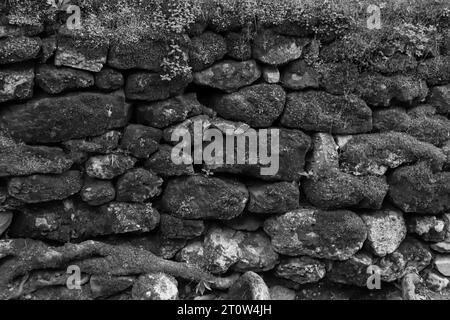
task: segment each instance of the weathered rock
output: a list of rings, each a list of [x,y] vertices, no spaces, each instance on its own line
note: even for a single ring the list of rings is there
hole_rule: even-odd
[[[366,73],[361,75],[358,81],[357,91],[359,95],[367,104],[375,106],[386,107],[390,105],[392,100],[407,104],[411,104],[422,101],[427,97],[428,89],[425,81],[416,79],[410,76],[398,75],[389,77],[377,74],[370,73]]]
[[[123,87],[125,82],[124,79],[123,75],[119,72],[113,69],[109,68],[103,68],[100,72],[95,74],[95,83],[96,87],[102,90],[108,91],[112,91],[117,90]]]
[[[17,66],[5,67],[0,70],[0,103],[13,100],[21,100],[31,98],[33,94],[34,78],[35,76],[33,66],[23,65],[25,66]]]
[[[2,236],[9,227],[12,221],[13,217],[13,213],[11,212],[5,211],[7,212],[0,212],[0,237]]]
[[[28,143],[50,143],[91,136],[98,136],[114,128],[125,126],[129,117],[130,107],[120,93],[109,95],[97,93],[74,93],[58,97],[42,98],[36,98],[25,103],[4,108],[0,111],[0,129],[6,130],[14,137]]]
[[[240,62],[230,60],[226,60],[215,64],[209,68],[199,72],[194,73],[194,82],[197,84],[219,89],[228,92],[232,92],[249,85],[256,81],[261,75],[261,71],[255,61],[251,60]]]
[[[21,36],[23,37],[9,37],[4,39],[0,39],[0,64],[4,64],[15,63],[21,62],[33,59],[37,57],[40,51],[41,47],[41,40],[38,38],[31,38]]]
[[[121,133],[117,131],[109,131],[104,134],[100,136],[84,139],[68,140],[70,141],[63,142],[64,147],[71,152],[96,153],[107,154],[115,150],[118,146]]]
[[[95,72],[100,72],[107,60],[108,48],[108,39],[102,35],[97,36],[87,35],[85,37],[78,34],[76,35],[71,31],[65,28],[61,28],[58,34],[58,45],[55,57],[55,66],[64,66]]]
[[[448,279],[434,272],[431,271],[426,273],[426,277],[425,280],[426,286],[432,290],[439,292],[440,292],[448,286],[450,282]]]
[[[281,78],[280,72],[277,67],[273,66],[264,66],[262,70],[263,80],[270,84],[276,84],[280,82]]]
[[[233,32],[228,33],[225,37],[227,48],[227,54],[232,58],[241,61],[247,60],[251,59],[252,53],[251,41],[250,40],[251,35],[247,31],[243,31],[239,33]]]
[[[177,261],[186,262],[187,264],[195,266],[201,268],[207,268],[207,262],[205,258],[204,245],[202,241],[198,240],[194,240],[185,246],[177,253],[176,257]]]
[[[190,117],[198,115],[202,113],[202,106],[198,101],[195,93],[184,94],[167,100],[150,103],[140,104],[137,109],[137,118],[140,123],[157,128],[165,128],[167,127],[183,121]]]
[[[270,294],[271,300],[281,300],[283,301],[296,300],[296,292],[293,290],[282,286],[276,285],[277,286],[270,287],[269,292],[270,290]]]
[[[114,200],[116,195],[115,189],[113,185],[110,181],[99,180],[88,178],[85,182],[80,192],[80,195],[83,201],[87,202],[89,205],[96,206],[102,205]]]
[[[268,130],[268,143],[274,155],[278,152],[278,171],[274,159],[270,160],[268,165],[262,161],[257,156],[257,164],[251,164],[249,161],[249,151],[247,146],[245,150],[245,164],[229,164],[226,163],[226,158],[224,158],[223,164],[209,164],[205,167],[214,172],[223,172],[236,174],[240,174],[269,181],[298,181],[304,175],[305,157],[310,147],[310,140],[309,136],[299,130],[277,129],[272,128]],[[240,126],[234,134],[235,141],[252,133],[247,126]],[[276,140],[272,143],[272,137],[278,133],[278,142]],[[239,144],[235,142],[235,147]],[[259,144],[260,139],[257,139]]]
[[[388,132],[386,133],[366,134],[354,136],[341,150],[340,159],[341,167],[345,172],[349,172],[356,175],[364,175],[368,174],[379,175],[385,174],[388,169],[392,169],[398,167],[403,164],[413,163],[419,161],[426,160],[430,162],[434,168],[441,169],[446,158],[442,151],[438,148],[430,144],[418,140],[405,133]]]
[[[303,129],[309,131],[321,131],[342,134],[351,134],[371,131],[372,127],[372,113],[370,108],[366,105],[364,101],[353,95],[341,96],[335,96],[324,92],[316,91],[311,91],[307,92],[299,92],[287,94],[286,107],[280,121],[282,125],[291,128]]]
[[[253,44],[253,57],[262,62],[271,65],[281,65],[300,58],[304,48],[308,43],[307,39],[288,37],[273,33],[273,32],[267,30],[259,33],[256,37]]]
[[[107,298],[124,291],[131,287],[134,284],[135,280],[133,277],[118,277],[106,276],[92,275],[89,280],[89,285],[94,298]]]
[[[306,257],[294,258],[289,258],[281,261],[281,262],[276,268],[275,272],[276,276],[293,281],[296,283],[301,284],[314,283],[319,281],[325,277],[326,271],[326,265],[322,262],[316,259],[311,258],[304,256]]]
[[[306,197],[314,206],[327,209],[352,207],[355,208],[380,209],[389,187],[386,181],[385,177],[367,176],[361,177],[357,177],[351,174],[341,172],[337,169],[326,172],[323,177],[307,179],[302,185]]]
[[[354,91],[357,85],[359,74],[358,69],[356,65],[352,63],[347,63],[329,63],[321,64],[318,70],[320,74],[320,86],[324,88],[326,92],[337,95],[342,95],[350,93]]]
[[[135,247],[140,249],[149,251],[162,258],[167,259],[173,259],[177,253],[186,246],[186,240],[180,239],[170,239],[162,236],[160,232],[156,232],[148,235],[143,235],[135,237],[129,238],[121,239],[120,243],[127,245],[131,245]]]
[[[189,220],[177,218],[173,216],[162,213],[160,221],[160,231],[163,237],[174,239],[192,239],[197,237],[203,234],[205,228],[204,224],[202,220]]]
[[[193,175],[194,173],[193,164],[175,164],[172,160],[171,156],[172,152],[172,147],[168,145],[160,145],[158,151],[152,155],[150,157],[145,163],[145,167],[153,171],[164,178],[169,177],[176,176]]]
[[[35,174],[59,174],[69,169],[73,163],[65,153],[60,148],[39,146],[30,146],[23,144],[19,144],[11,139],[6,137],[0,133],[0,177],[11,176],[23,176]]]
[[[229,299],[234,300],[271,300],[269,290],[263,279],[257,274],[252,271],[247,272],[238,279],[229,290],[228,295]]]
[[[409,213],[430,214],[435,215],[444,212],[450,208],[450,172],[441,172],[433,173],[429,165],[423,162],[413,166],[402,167],[394,171],[388,178],[389,186],[389,196],[393,203],[403,211]]]
[[[259,217],[254,215],[250,213],[245,213],[243,214],[230,220],[226,220],[222,222],[228,227],[235,230],[240,231],[256,231],[261,228],[263,227],[264,222],[263,217]]]
[[[432,249],[437,252],[442,253],[450,253],[450,242],[445,241],[445,242],[434,243],[430,245],[431,249]]]
[[[36,82],[39,87],[49,94],[57,94],[67,90],[88,88],[94,85],[94,76],[89,72],[63,67],[56,67],[52,65],[44,64],[39,64],[36,70]]]
[[[436,107],[438,113],[444,114],[449,114],[450,112],[450,84],[448,85],[432,87],[434,88],[431,90],[431,94],[427,102],[432,105]]]
[[[374,112],[373,117],[374,127],[380,131],[392,131],[405,132],[419,140],[430,143],[436,146],[440,146],[450,139],[450,121],[444,116],[436,115],[436,108],[429,105],[422,105],[407,111],[401,108],[381,109]]]
[[[23,36],[31,36],[29,37],[35,36],[42,32],[44,28],[43,24],[39,23],[35,23],[31,24],[18,26],[19,25],[14,25],[10,24],[2,19],[2,21],[0,24],[0,38],[14,37]]]
[[[418,65],[417,61],[414,56],[412,56],[398,52],[396,52],[391,56],[387,57],[384,55],[380,55],[371,61],[371,67],[374,71],[379,72],[385,74],[404,73],[414,71]]]
[[[248,200],[248,191],[244,185],[233,180],[210,177],[199,175],[185,177],[175,178],[169,181],[162,195],[161,204],[163,209],[177,217],[188,219],[211,219],[228,220],[233,218],[242,213]]]
[[[437,242],[444,241],[446,237],[448,231],[448,227],[443,219],[436,218],[435,216],[412,216],[407,219],[407,225],[409,233],[415,233],[424,240],[428,242]]]
[[[163,273],[156,273],[154,274],[148,274],[140,276],[134,284],[132,290],[132,298],[135,300],[178,300],[178,283],[174,277],[167,275]]]
[[[449,277],[450,275],[450,256],[442,255],[438,256],[437,256],[434,261],[434,264],[437,270],[443,275],[447,277]]]
[[[45,202],[55,200],[62,200],[80,191],[82,184],[82,174],[78,171],[68,171],[60,175],[34,175],[26,177],[16,177],[11,179],[8,183],[8,193],[12,196],[26,203],[34,203]]]
[[[91,157],[86,163],[86,172],[89,177],[95,178],[109,180],[121,175],[134,166],[137,160],[131,157],[118,154],[110,154],[108,155]]]
[[[294,182],[291,183],[287,182],[279,182],[275,183],[257,183],[249,185],[248,189],[250,197],[247,208],[248,212],[266,214],[284,213],[298,208],[300,195],[298,184]]]
[[[282,254],[291,256],[302,255],[307,255],[312,257],[323,258],[334,260],[346,260],[362,248],[363,244],[366,239],[367,233],[364,223],[360,217],[351,211],[324,211],[316,209],[306,208],[294,211],[278,216],[270,218],[265,222],[264,230],[272,238],[272,245],[276,251]]]
[[[335,170],[339,168],[339,160],[338,147],[334,140],[333,135],[326,133],[315,133],[312,137],[312,151],[307,161],[307,172],[313,176],[319,178],[325,176],[327,176],[329,171]]]
[[[432,256],[429,250],[419,241],[411,237],[407,237],[395,252],[384,257],[377,261],[375,265],[379,267],[382,281],[391,282],[403,277],[408,270],[415,270],[419,272],[426,268],[431,263]]]
[[[317,71],[311,66],[307,64],[304,60],[297,60],[290,63],[283,69],[282,74],[282,79],[281,79],[283,86],[288,89],[295,90],[301,90],[311,88],[319,88],[319,75]]]
[[[142,125],[130,124],[125,129],[123,137],[121,141],[121,148],[138,158],[148,158],[152,154],[158,150],[160,141],[162,136],[161,130],[146,126]]]
[[[142,168],[136,168],[127,172],[118,179],[117,186],[117,193],[116,200],[122,202],[138,202],[142,203],[149,199],[153,198],[160,194],[163,180],[154,173]]]
[[[199,71],[204,69],[210,66],[215,62],[223,58],[227,52],[227,46],[225,40],[221,35],[211,32],[207,31],[199,36],[192,38],[189,54],[191,68],[195,71]]]
[[[434,58],[425,60],[418,65],[417,71],[420,76],[427,81],[428,85],[439,85],[448,83],[450,80],[450,56],[438,56]]]
[[[367,281],[370,275],[367,271],[372,264],[373,263],[371,257],[367,254],[363,252],[359,252],[345,261],[337,261],[333,262],[332,268],[327,274],[327,278],[333,282],[338,283],[363,287],[367,285]]]
[[[54,35],[44,38],[42,38],[42,45],[40,57],[40,62],[42,63],[46,63],[49,59],[53,57],[56,51],[57,47],[57,37]]]
[[[31,206],[22,209],[17,213],[10,230],[13,237],[22,237],[52,240],[64,242],[68,242],[73,239],[84,239],[102,235],[119,234],[134,232],[147,232],[153,230],[159,222],[159,213],[149,204],[135,204],[112,202],[107,205],[100,207],[91,207],[83,202],[68,200],[61,202],[54,202],[39,205],[39,207]]]
[[[444,154],[447,158],[447,160],[444,165],[444,170],[449,171],[450,171],[450,140],[446,142],[443,147],[442,150]]]
[[[368,233],[366,244],[368,249],[377,256],[384,256],[395,251],[406,237],[407,230],[403,215],[400,211],[386,209],[379,211],[365,213],[360,215],[367,227]]]
[[[283,111],[286,99],[286,94],[280,86],[267,84],[259,84],[246,87],[234,93],[216,96],[211,101],[210,107],[216,111],[223,118],[235,121],[241,121],[255,128],[266,127],[270,127]]]
[[[188,84],[190,83],[192,79],[191,75],[178,76],[170,80],[163,80],[159,73],[152,73],[141,71],[137,71],[132,73],[127,77],[125,90],[127,98],[133,100],[156,101],[171,98],[169,97],[180,95]]]

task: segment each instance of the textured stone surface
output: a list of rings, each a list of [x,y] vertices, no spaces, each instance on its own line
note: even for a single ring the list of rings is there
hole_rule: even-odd
[[[299,284],[315,283],[319,281],[325,277],[326,271],[326,265],[319,260],[308,257],[304,257],[296,258],[291,258],[283,260],[281,262],[276,268],[275,272],[276,276],[293,281]]]
[[[225,39],[221,35],[210,32],[207,31],[199,36],[192,38],[189,54],[190,64],[194,71],[199,71],[204,69],[212,65],[216,61],[220,60],[226,55],[227,49]]]
[[[243,274],[233,285],[229,290],[228,295],[229,299],[236,300],[270,300],[270,293],[268,288],[263,279],[257,274],[250,271]]]
[[[239,33],[233,32],[228,33],[225,37],[227,48],[227,55],[236,60],[242,61],[251,59],[252,53],[251,41],[250,40],[251,35],[247,31],[243,31]]]
[[[437,214],[442,213],[450,208],[450,172],[441,172],[433,173],[427,164],[422,162],[414,166],[405,166],[394,171],[388,178],[389,186],[389,196],[393,203],[405,212],[409,213],[430,214]]]
[[[129,117],[129,106],[120,93],[107,95],[96,93],[72,93],[60,97],[42,98],[36,98],[25,103],[7,107],[0,110],[0,129],[6,130],[14,137],[29,143],[50,143],[91,136],[98,136],[114,128],[125,126]]]
[[[36,69],[36,82],[39,87],[49,94],[57,94],[67,90],[88,88],[94,85],[94,77],[91,73],[84,71],[63,67],[57,67],[46,64],[41,64]]]
[[[202,110],[202,106],[198,101],[195,93],[188,93],[190,94],[181,95],[167,100],[150,103],[140,104],[137,108],[137,118],[140,123],[157,128],[164,128],[186,120],[187,118],[201,114]]]
[[[281,77],[280,72],[278,68],[274,66],[264,66],[262,70],[262,74],[264,81],[265,81],[270,84],[276,84],[280,82]]]
[[[152,154],[158,150],[160,141],[162,136],[162,132],[158,129],[142,125],[130,124],[125,129],[124,134],[121,141],[121,148],[137,158],[148,158]]]
[[[21,62],[36,58],[38,55],[41,48],[41,40],[38,38],[32,38],[21,36],[23,37],[9,37],[4,39],[0,39],[0,64],[5,64]]]
[[[155,274],[148,274],[140,276],[134,284],[132,290],[132,296],[134,300],[178,300],[178,283],[174,277],[167,275],[163,273],[157,273]]]
[[[127,172],[118,179],[116,189],[117,187],[117,193],[116,200],[122,202],[137,202],[142,203],[149,199],[153,198],[160,194],[163,180],[154,173],[142,168],[136,168]]]
[[[300,194],[298,186],[295,182],[291,183],[287,182],[279,182],[277,183],[256,183],[248,186],[249,196],[250,194],[249,202],[247,208],[248,211],[253,213],[268,214],[283,213],[299,208],[299,202]]]
[[[5,211],[7,212],[0,212],[0,236],[2,236],[9,227],[12,221],[13,217],[13,213],[11,212]]]
[[[108,91],[112,91],[120,89],[124,84],[124,79],[123,75],[119,72],[113,69],[109,68],[103,68],[100,72],[95,74],[95,83],[96,87],[102,90]]]
[[[315,133],[312,137],[312,150],[308,159],[307,160],[307,171],[313,176],[317,178],[324,176],[327,176],[328,172],[335,170],[339,168],[339,162],[338,147],[334,140],[333,135],[326,133]]]
[[[84,139],[68,140],[70,141],[63,142],[64,147],[71,152],[96,153],[106,154],[111,152],[118,147],[120,136],[121,138],[121,133],[117,131],[109,131],[104,134],[96,137]]]
[[[437,112],[442,114],[446,114],[450,113],[450,83],[449,85],[439,86],[433,87],[428,102],[429,103],[437,108]]]
[[[215,96],[209,105],[213,109],[223,118],[235,121],[241,121],[255,128],[271,126],[279,117],[283,111],[286,98],[286,94],[282,88],[278,85],[260,84],[246,87],[234,93]]]
[[[438,218],[434,216],[413,216],[408,218],[407,222],[408,232],[417,235],[425,241],[430,242],[436,242],[445,241],[448,230],[448,226],[443,219]]]
[[[77,171],[68,171],[60,175],[34,175],[26,177],[20,177],[12,178],[8,183],[8,193],[12,196],[27,203],[36,203],[64,199],[80,191],[82,185],[81,172]]]
[[[450,276],[450,256],[437,256],[434,261],[434,265],[435,265],[437,270],[443,275],[447,277]]]
[[[302,90],[310,88],[319,88],[319,74],[313,67],[309,65],[303,60],[297,60],[290,63],[283,68],[281,80],[284,87],[288,89],[295,90]]]
[[[109,180],[122,174],[133,167],[137,160],[132,157],[126,156],[119,154],[110,154],[103,156],[95,156],[90,158],[86,163],[86,171],[87,175],[93,178],[104,179]]]
[[[204,222],[200,220],[189,220],[177,218],[173,216],[166,214],[161,214],[160,224],[160,228],[161,234],[165,237],[172,239],[190,239],[195,238],[203,234],[205,227]]]
[[[5,67],[0,70],[0,103],[13,100],[21,100],[31,98],[33,94],[34,78],[35,77],[34,70],[32,65],[25,65],[23,66],[19,66]]]
[[[241,214],[245,207],[248,200],[248,192],[244,184],[231,180],[212,177],[207,177],[199,175],[182,177],[169,180],[162,196],[162,205],[163,209],[177,217],[189,219],[218,219],[229,220]]]
[[[307,44],[308,40],[300,38],[287,37],[268,31],[264,31],[259,33],[254,41],[253,48],[253,57],[261,62],[272,65],[281,65],[300,58],[304,48]]]
[[[159,213],[149,204],[133,204],[114,202],[108,204],[97,208],[88,206],[85,203],[71,200],[66,200],[62,202],[54,202],[36,207],[31,206],[21,209],[11,227],[11,234],[15,237],[26,237],[38,239],[45,239],[66,242],[72,239],[84,239],[102,235],[117,234],[135,232],[147,232],[154,229],[159,222]]]
[[[333,282],[364,287],[367,285],[367,281],[370,275],[367,271],[373,262],[370,256],[363,252],[359,252],[345,261],[339,261],[333,262],[332,268],[327,275],[327,278]]]
[[[194,74],[194,82],[197,84],[207,86],[229,92],[237,91],[238,89],[251,84],[261,77],[261,70],[254,60],[251,60],[240,62],[230,60],[226,60],[215,64],[209,68]]]
[[[322,64],[319,68],[320,78],[320,86],[323,87],[326,92],[337,95],[341,95],[348,94],[354,91],[357,85],[359,76],[358,69],[356,65],[351,63],[330,63],[326,64]]]
[[[366,244],[368,249],[377,256],[384,256],[393,252],[397,249],[406,236],[407,231],[405,222],[403,218],[403,214],[399,211],[386,209],[384,210],[366,213],[360,215],[367,227],[368,233]]]
[[[326,211],[305,208],[289,212],[285,214],[268,219],[265,224],[264,229],[272,239],[272,244],[275,250],[282,254],[291,256],[302,255],[307,255],[312,257],[323,258],[334,260],[346,260],[361,249],[367,235],[364,223],[360,217],[351,211]]]
[[[94,179],[88,178],[90,179],[86,179],[80,193],[82,200],[93,206],[97,206],[105,204],[115,199],[116,193],[114,186],[110,181],[100,180]]]
[[[448,83],[450,80],[450,56],[440,56],[425,60],[418,65],[417,71],[420,76],[426,80],[428,84],[433,85],[438,85]]]
[[[145,162],[145,167],[153,171],[164,178],[165,177],[177,176],[190,175],[194,174],[193,164],[175,164],[172,160],[172,147],[168,145],[160,145],[158,151],[151,155],[149,159]]]
[[[342,134],[352,134],[356,133],[367,132],[372,129],[372,114],[371,110],[365,103],[365,102],[356,96],[350,95],[343,97],[334,96],[325,92],[315,91],[301,92],[291,93],[287,95],[286,108],[281,119],[281,124],[287,127],[301,129],[309,131],[321,131]]]

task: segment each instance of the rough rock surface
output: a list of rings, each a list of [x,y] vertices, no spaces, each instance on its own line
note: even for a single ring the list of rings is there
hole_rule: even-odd
[[[160,145],[158,151],[151,155],[149,159],[146,161],[145,166],[146,168],[150,169],[159,175],[163,177],[179,176],[188,175],[193,175],[194,173],[193,164],[175,164],[172,160],[172,147],[168,145]]]
[[[22,37],[8,37],[4,39],[0,39],[0,64],[4,64],[15,63],[21,62],[33,59],[37,57],[41,48],[41,40],[38,38],[33,38],[21,36]]]
[[[109,181],[93,179],[85,179],[85,182],[82,188],[80,193],[82,200],[93,206],[97,206],[105,204],[115,199],[116,195],[116,191],[113,184]]]
[[[160,225],[160,230],[162,235],[167,238],[174,239],[190,239],[195,238],[203,234],[205,227],[204,222],[200,220],[190,220],[182,219],[166,214],[161,214]]]
[[[141,168],[137,168],[127,172],[118,179],[116,189],[117,187],[117,193],[116,200],[122,202],[135,202],[142,203],[149,199],[153,198],[160,194],[163,180],[154,173],[148,170]]]
[[[193,219],[217,219],[228,220],[233,218],[242,213],[249,198],[247,188],[242,184],[233,180],[211,177],[207,177],[200,175],[176,178],[169,181],[162,195],[161,204],[164,210],[180,218]]]
[[[446,238],[448,230],[448,224],[442,219],[438,218],[434,216],[411,216],[407,221],[408,232],[417,235],[427,242],[437,242],[444,241]]]
[[[134,284],[132,290],[132,295],[133,299],[138,300],[178,300],[178,284],[177,280],[173,277],[162,273],[156,274],[149,274],[140,276]]]
[[[64,147],[70,152],[75,153],[79,152],[84,153],[94,153],[107,154],[115,150],[118,146],[121,135],[120,131],[109,131],[104,134],[99,136],[84,139],[80,139],[70,140],[63,143]]]
[[[438,113],[445,114],[446,114],[450,113],[450,85],[447,85],[443,86],[437,86],[432,89],[431,92],[430,96],[427,102],[436,107]]]
[[[121,175],[133,167],[137,160],[131,157],[119,154],[110,154],[103,156],[95,156],[90,158],[86,163],[86,171],[87,175],[93,178],[110,180],[117,176]]]
[[[333,262],[332,268],[327,274],[327,278],[333,282],[364,287],[366,286],[370,275],[367,271],[373,262],[371,256],[363,252],[359,252],[345,261],[339,261]]]
[[[279,216],[269,218],[266,222],[264,228],[271,238],[274,249],[281,254],[292,256],[301,255],[306,255],[311,257],[331,259],[332,260],[346,260],[362,248],[362,246],[367,236],[367,232],[363,220],[357,215],[350,211],[325,211],[309,208],[295,210]]]
[[[161,130],[155,128],[149,127],[142,125],[130,124],[125,128],[123,136],[121,142],[121,148],[137,158],[148,158],[152,154],[158,150],[160,141],[162,136]]]
[[[282,261],[276,268],[275,272],[276,276],[293,281],[299,284],[315,283],[319,281],[325,277],[326,271],[326,264],[318,260],[306,256],[298,258],[290,258]]]
[[[19,66],[5,67],[0,70],[0,103],[13,100],[22,100],[26,99],[31,98],[33,94],[34,80],[35,75],[33,67],[25,65],[23,66]]]
[[[194,71],[199,71],[211,66],[214,62],[219,60],[223,58],[227,52],[226,42],[224,38],[220,35],[216,34],[212,32],[206,32],[192,39],[189,53],[190,65]]]
[[[230,289],[228,293],[229,299],[236,300],[270,300],[270,294],[269,289],[262,278],[257,274],[250,271],[243,274],[233,285]]]
[[[371,109],[367,106],[363,100],[353,95],[349,95],[345,97],[334,96],[325,92],[315,91],[310,91],[306,92],[301,92],[291,93],[287,95],[286,108],[281,119],[281,124],[287,127],[301,129],[308,131],[318,131],[329,132],[339,134],[352,134],[366,132],[372,130],[372,114]]]
[[[261,214],[267,214],[284,213],[299,208],[299,202],[300,194],[298,186],[295,182],[291,183],[287,182],[276,182],[274,183],[257,183],[248,186],[249,196],[250,194],[249,201],[247,208],[249,212]]]
[[[95,74],[95,83],[96,87],[102,90],[108,91],[112,91],[117,90],[123,87],[124,83],[124,79],[123,75],[119,72],[113,69],[109,68],[105,67],[107,68],[103,68],[100,72]]]
[[[57,94],[67,90],[88,88],[94,85],[94,77],[91,73],[84,71],[63,67],[57,67],[46,64],[40,64],[36,70],[36,82],[39,87],[49,94]]]
[[[14,137],[28,143],[50,143],[64,141],[76,138],[81,138],[100,135],[114,128],[125,126],[129,117],[130,107],[125,101],[123,95],[118,94],[108,95],[97,93],[72,93],[60,97],[36,98],[25,103],[2,108],[0,112],[0,129],[8,131]]]
[[[285,66],[282,72],[282,76],[281,81],[284,87],[288,89],[295,90],[302,90],[310,88],[319,88],[319,73],[313,67],[309,65],[303,60],[297,60],[292,62]]]

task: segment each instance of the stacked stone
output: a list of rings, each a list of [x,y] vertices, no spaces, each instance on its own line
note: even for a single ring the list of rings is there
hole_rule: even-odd
[[[450,272],[450,55],[438,55],[420,62],[398,51],[366,70],[349,62],[332,60],[335,43],[321,45],[318,40],[284,35],[271,30],[260,31],[253,40],[244,41],[240,32],[205,32],[184,40],[182,48],[189,58],[192,74],[163,81],[161,64],[170,49],[165,42],[146,39],[134,46],[98,41],[95,47],[88,41],[61,30],[56,37],[45,37],[38,31],[22,35],[2,34],[0,45],[0,233],[12,238],[26,238],[63,243],[102,238],[111,243],[125,243],[148,250],[161,257],[191,264],[217,275],[247,272],[243,287],[265,278],[273,297],[293,297],[307,284],[337,283],[366,287],[369,266],[378,266],[383,283],[392,283],[414,269],[426,278],[432,286],[442,289],[447,285]],[[177,165],[171,161],[172,146],[171,133],[178,128],[189,128],[197,118],[214,127],[276,128],[280,130],[279,171],[273,176],[263,176],[255,165]],[[139,277],[91,278],[89,291],[83,291],[81,298],[175,299],[179,297],[177,280],[165,274],[150,274]],[[36,297],[63,297],[65,288],[33,292]],[[268,297],[263,285],[258,297]],[[239,289],[229,291],[238,297]]]

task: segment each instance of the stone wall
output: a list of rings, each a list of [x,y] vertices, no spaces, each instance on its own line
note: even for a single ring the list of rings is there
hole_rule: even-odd
[[[418,272],[430,290],[446,287],[450,270],[450,60],[446,45],[429,50],[421,59],[387,43],[383,56],[366,67],[339,57],[340,42],[295,36],[280,29],[259,29],[250,41],[242,30],[212,31],[205,26],[190,34],[183,48],[193,72],[167,80],[161,78],[161,64],[170,47],[147,39],[132,46],[103,43],[91,44],[64,31],[52,36],[40,30],[2,26],[0,32],[0,236],[0,259],[13,255],[20,262],[36,259],[35,263],[14,271],[14,281],[1,281],[3,294],[29,274],[31,283],[25,287],[25,298],[136,298],[192,298],[205,291],[209,298],[227,296],[249,298],[240,291],[246,284],[254,290],[250,298],[268,297],[267,285],[273,298],[310,298],[389,297],[400,295],[394,284],[411,272]],[[280,132],[280,169],[275,176],[261,176],[258,166],[244,165],[221,166],[173,164],[171,133],[176,128],[190,128],[196,119],[211,128],[278,128]],[[221,277],[246,273],[231,290],[208,290],[208,282],[193,283],[169,269],[154,273],[126,269],[128,261],[109,272],[119,254],[103,265],[80,270],[87,279],[80,290],[69,290],[65,285],[65,268],[81,259],[61,258],[74,248],[66,243],[93,244],[86,239],[104,242],[115,248],[131,248],[192,266]],[[382,280],[381,290],[366,289],[369,266],[376,266]],[[57,252],[58,263],[37,263],[48,258],[48,252]],[[38,279],[50,279],[60,286],[45,287]],[[11,266],[6,263],[0,264],[0,274]],[[32,254],[22,245],[39,248]]]

